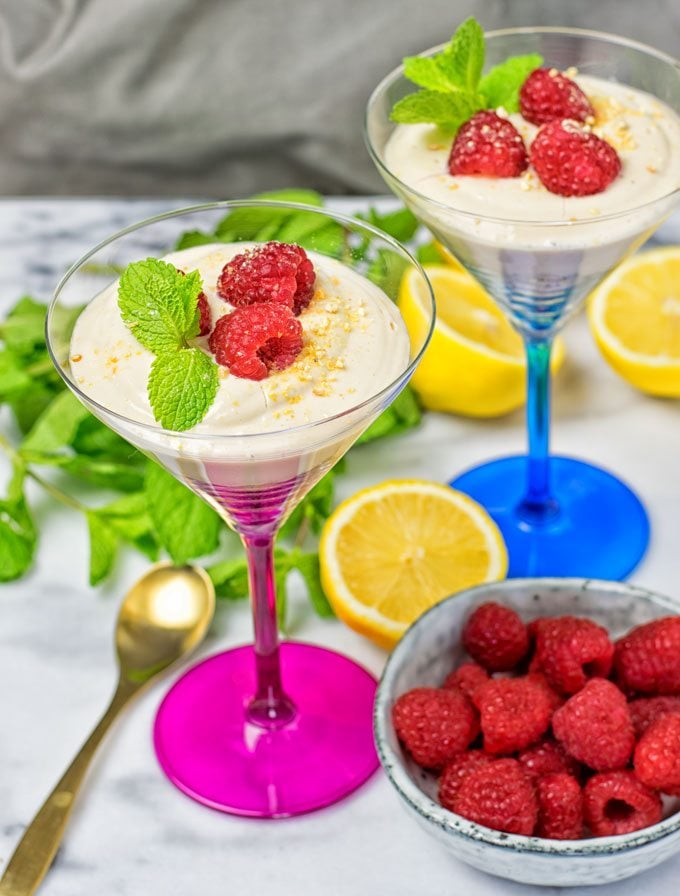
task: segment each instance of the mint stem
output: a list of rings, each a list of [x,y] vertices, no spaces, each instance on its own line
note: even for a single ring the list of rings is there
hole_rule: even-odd
[[[31,467],[26,464],[21,456],[6,438],[0,433],[0,448],[13,463],[23,467],[27,476],[39,485],[49,494],[55,499],[66,506],[83,513],[88,512],[89,508],[35,472]]]

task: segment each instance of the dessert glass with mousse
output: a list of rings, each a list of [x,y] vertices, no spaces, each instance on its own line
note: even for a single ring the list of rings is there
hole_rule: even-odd
[[[374,162],[392,190],[489,291],[526,342],[528,455],[501,458],[464,472],[451,483],[483,504],[499,524],[509,549],[511,575],[572,575],[616,579],[627,575],[642,558],[649,539],[649,521],[640,500],[624,483],[603,469],[569,457],[549,456],[549,362],[553,338],[600,280],[647,239],[676,205],[680,191],[680,69],[675,59],[640,44],[609,35],[571,29],[520,28],[486,34],[486,69],[518,55],[538,54],[546,70],[543,79],[563,73],[585,94],[590,113],[578,122],[543,124],[540,131],[558,126],[561,132],[575,130],[587,141],[595,134],[615,161],[608,185],[588,193],[578,172],[574,184],[546,187],[534,164],[533,146],[540,127],[520,114],[499,108],[494,112],[513,125],[527,149],[522,170],[507,176],[452,174],[452,140],[431,123],[397,123],[390,117],[395,104],[415,90],[400,66],[378,85],[368,103],[365,137]],[[551,175],[558,181],[568,176],[557,147],[549,147],[558,163]],[[432,58],[443,49],[437,46],[421,55]]]
[[[273,559],[274,538],[280,526],[301,499],[404,387],[428,342],[430,327],[414,345],[391,297],[377,284],[381,267],[414,266],[425,292],[430,289],[422,269],[403,247],[371,226],[317,208],[252,201],[213,204],[169,213],[124,230],[93,249],[65,275],[48,313],[48,342],[54,363],[71,390],[92,413],[206,500],[241,537],[247,551],[255,637],[254,646],[243,646],[208,658],[184,674],[165,697],[157,715],[154,733],[156,752],[164,771],[178,787],[198,801],[226,812],[257,817],[280,817],[306,812],[339,800],[360,785],[377,767],[371,724],[375,680],[364,668],[331,650],[290,641],[279,644]],[[218,370],[215,398],[200,421],[181,432],[160,426],[146,390],[155,354],[139,342],[120,305],[125,274],[112,283],[112,275],[148,256],[165,260],[172,276],[199,271],[201,281],[199,301],[201,335],[193,335],[185,352],[198,348]],[[252,242],[254,230],[300,211],[305,215],[306,250]],[[293,250],[305,261],[292,282],[297,301],[302,276],[306,296],[294,310],[268,298],[282,286],[262,259],[267,250],[285,267]],[[212,231],[229,214],[229,241],[169,251],[186,231]],[[281,315],[294,336],[293,352],[288,331],[257,335],[263,319]],[[240,317],[241,324],[222,341],[222,330]],[[435,321],[432,298],[428,319]],[[228,354],[233,336],[237,351]]]

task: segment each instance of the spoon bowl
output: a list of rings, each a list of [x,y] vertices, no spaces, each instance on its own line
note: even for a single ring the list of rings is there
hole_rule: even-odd
[[[120,608],[116,629],[116,646],[121,678],[135,684],[145,682],[195,648],[203,640],[214,613],[215,597],[211,580],[202,569],[190,566],[175,567],[168,563],[160,563],[151,568],[129,591]]]

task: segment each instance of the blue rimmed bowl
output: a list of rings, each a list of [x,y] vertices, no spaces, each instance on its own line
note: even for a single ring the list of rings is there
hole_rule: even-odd
[[[496,601],[515,609],[527,622],[538,616],[581,615],[605,626],[615,638],[632,627],[659,617],[680,614],[680,602],[624,583],[570,579],[513,579],[472,588],[442,601],[423,615],[405,634],[388,659],[377,693],[374,719],[376,743],[382,766],[408,812],[459,859],[492,875],[523,883],[560,887],[611,883],[640,873],[673,856],[680,848],[680,814],[677,800],[666,805],[666,817],[657,825],[626,835],[569,841],[559,841],[505,834],[476,824],[443,808],[436,800],[437,778],[416,765],[400,746],[391,721],[393,703],[401,694],[416,686],[439,686],[450,670],[464,658],[461,641],[462,626],[473,608],[486,601]]]

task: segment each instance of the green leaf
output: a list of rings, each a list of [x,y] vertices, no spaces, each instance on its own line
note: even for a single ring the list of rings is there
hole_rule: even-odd
[[[366,272],[366,276],[384,291],[387,296],[394,301],[397,300],[399,289],[404,273],[409,266],[409,262],[395,251],[387,249],[379,249],[370,264]]]
[[[190,429],[203,419],[214,401],[219,385],[218,369],[214,361],[198,348],[181,349],[177,353],[159,355],[154,360],[151,367],[148,383],[148,397],[156,420],[166,429],[181,432]]]
[[[397,434],[409,429],[414,428],[420,424],[422,417],[422,412],[413,391],[407,385],[393,402],[371,425],[358,439],[357,444],[364,444],[378,439]]]
[[[27,434],[34,426],[38,418],[42,415],[61,389],[50,384],[35,379],[31,385],[8,401],[22,434]]]
[[[415,234],[419,226],[418,220],[408,208],[401,208],[381,215],[375,208],[370,208],[367,215],[356,216],[366,221],[400,242],[404,243],[410,241]]]
[[[210,554],[217,548],[223,524],[217,513],[204,501],[155,463],[150,463],[147,470],[145,488],[149,512],[158,540],[176,565],[182,565],[193,559]]]
[[[197,299],[202,287],[200,275],[196,270],[183,275],[172,264],[153,258],[129,264],[119,279],[118,303],[122,318],[139,343],[156,354],[173,352],[186,346],[188,340],[196,336],[199,330],[199,315]]]
[[[543,64],[543,57],[538,54],[512,57],[491,69],[482,79],[479,85],[479,91],[484,98],[486,108],[493,108],[503,107],[507,112],[511,113],[519,111],[519,92],[522,85],[530,73]]]
[[[37,533],[23,491],[25,472],[23,465],[14,464],[13,474],[8,487],[8,494],[6,500],[0,500],[0,582],[11,581],[20,577],[29,569],[32,563],[37,542]]]
[[[334,220],[327,220],[324,226],[320,227],[313,232],[301,237],[298,242],[303,248],[336,258],[340,258],[344,252],[347,236],[347,232],[343,226]]]
[[[9,400],[19,395],[25,390],[31,387],[32,380],[29,374],[27,374],[21,361],[14,353],[7,350],[0,351],[0,402]]]
[[[69,391],[65,390],[58,395],[47,407],[23,441],[20,448],[20,452],[39,452],[44,454],[53,453],[66,446],[71,445],[82,421],[89,416],[89,412]]]
[[[174,248],[177,251],[197,246],[213,244],[220,241],[214,234],[206,233],[199,231],[187,231],[181,235]]]
[[[300,572],[306,584],[309,598],[313,608],[319,616],[328,618],[335,615],[322,587],[321,583],[319,557],[317,553],[303,553],[295,549],[290,556],[291,565]]]
[[[207,572],[213,581],[217,597],[233,600],[247,598],[249,593],[248,569],[245,557],[240,557],[235,559],[226,560],[207,568]]]
[[[460,86],[455,82],[451,80],[439,64],[436,57],[416,56],[403,58],[405,77],[414,83],[426,89],[447,92],[460,90]]]
[[[292,217],[298,214],[295,210],[271,207],[264,208],[245,207],[235,209],[219,222],[215,232],[217,237],[224,240],[249,240],[264,241],[274,238],[282,226]],[[270,200],[282,202],[291,202],[319,207],[323,206],[323,197],[315,191],[302,189],[287,189],[256,194],[250,198],[257,200]]]
[[[443,262],[442,257],[433,240],[428,243],[418,246],[416,250],[416,256],[421,265],[428,265],[437,264],[441,265]]]
[[[96,509],[97,514],[123,539],[133,545],[150,559],[155,561],[158,557],[159,548],[154,528],[148,509],[148,503],[146,493],[141,491],[123,497],[109,504]]]
[[[300,502],[279,532],[279,539],[294,538],[304,521],[313,533],[318,534],[332,511],[335,490],[334,486],[337,469],[333,468],[314,486]]]
[[[392,110],[391,115],[392,120],[401,123],[419,123],[426,122],[436,124],[450,132],[455,131],[477,111],[482,108],[482,101],[479,96],[460,93],[445,93],[429,90],[423,90],[408,95],[396,103]]]
[[[4,340],[6,347],[15,353],[22,356],[29,355],[38,347],[45,346],[45,319],[48,305],[36,301],[28,296],[23,296],[10,311],[0,326],[0,337]]]
[[[88,415],[80,424],[71,445],[77,453],[95,456],[102,456],[109,460],[123,461],[127,463],[139,463],[143,461],[143,457],[140,452],[92,415]]]
[[[97,512],[88,512],[86,516],[90,541],[90,556],[89,579],[90,585],[94,586],[98,584],[109,575],[115,562],[119,540],[115,531],[101,518]]]
[[[142,468],[128,463],[122,463],[102,457],[98,458],[75,454],[54,454],[38,452],[23,449],[21,456],[29,463],[40,466],[55,466],[79,479],[104,488],[125,492],[136,492],[144,486],[144,473]]]
[[[448,46],[436,58],[439,66],[448,79],[461,89],[469,93],[475,93],[480,79],[484,63],[485,52],[484,35],[482,27],[476,19],[470,17],[461,24],[454,34]]]

